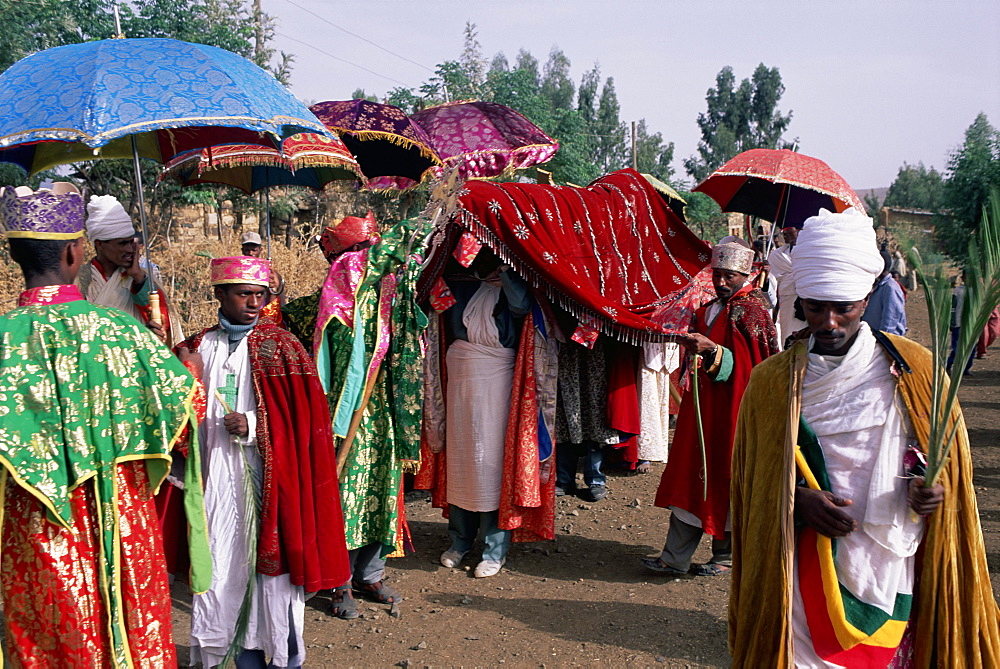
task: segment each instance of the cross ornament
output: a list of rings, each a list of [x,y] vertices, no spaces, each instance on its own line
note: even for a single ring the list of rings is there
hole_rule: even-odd
[[[231,409],[235,409],[236,402],[238,394],[238,388],[235,382],[235,374],[229,373],[226,377],[226,384],[218,388],[218,390],[225,402]]]

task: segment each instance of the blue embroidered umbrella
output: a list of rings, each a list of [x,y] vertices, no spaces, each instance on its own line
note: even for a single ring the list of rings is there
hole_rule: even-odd
[[[279,147],[283,139],[296,133],[311,132],[329,136],[329,131],[312,113],[267,72],[236,54],[214,47],[161,38],[105,40],[57,47],[33,54],[16,63],[0,75],[0,160],[14,163],[33,173],[61,164],[98,159],[131,157],[134,162],[143,241],[148,253],[146,222],[139,163],[140,156],[164,163],[177,154],[218,144],[248,143]]]
[[[0,156],[0,160],[16,163],[32,173],[61,164],[99,158],[132,158],[131,138],[135,138],[140,156],[164,163],[179,153],[215,144],[277,144],[286,137],[301,132],[330,134],[318,119],[267,72],[240,56],[215,47],[169,39],[151,38],[143,39],[113,39],[56,47],[28,56],[0,74]]]

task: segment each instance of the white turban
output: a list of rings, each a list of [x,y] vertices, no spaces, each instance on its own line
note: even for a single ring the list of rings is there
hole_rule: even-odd
[[[106,195],[96,195],[91,198],[87,206],[88,216],[86,225],[88,238],[92,242],[96,240],[104,241],[134,237],[136,233],[131,219],[121,204],[114,196]]]
[[[872,219],[852,207],[841,213],[834,213],[822,208],[818,215],[806,220],[794,246],[794,259],[790,272],[798,297],[805,299],[842,302],[863,300],[872,291],[875,279],[883,271],[884,263],[878,249]]]

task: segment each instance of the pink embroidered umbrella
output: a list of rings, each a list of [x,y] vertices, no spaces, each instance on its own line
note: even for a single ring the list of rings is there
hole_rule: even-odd
[[[430,137],[398,107],[361,99],[342,101],[325,101],[313,105],[309,108],[328,128],[337,134],[355,157],[368,181],[369,189],[396,189],[403,190],[417,186],[429,169],[442,162],[432,149]]]
[[[413,114],[409,117],[429,135],[434,149],[445,164],[457,166],[463,178],[494,177],[515,169],[533,166],[549,161],[559,148],[558,143],[522,115],[509,107],[497,103],[482,101],[463,101],[436,106]]]

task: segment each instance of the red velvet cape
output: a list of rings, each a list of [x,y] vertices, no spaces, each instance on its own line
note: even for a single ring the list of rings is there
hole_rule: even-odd
[[[707,335],[712,341],[731,350],[734,360],[733,372],[726,382],[712,381],[701,367],[698,371],[699,395],[705,440],[708,482],[707,501],[703,494],[703,466],[694,401],[690,389],[685,395],[681,405],[673,444],[656,496],[655,505],[661,507],[676,506],[693,514],[701,520],[704,532],[723,539],[730,502],[731,460],[737,415],[753,367],[771,355],[778,352],[775,328],[759,290],[748,284],[727,301],[710,330],[706,326],[706,310],[714,301],[696,310],[692,331]],[[769,401],[769,398],[751,398],[752,401]]]
[[[341,586],[352,577],[347,554],[328,403],[312,359],[294,335],[272,324],[259,322],[248,336],[248,346],[257,411],[257,447],[264,463],[261,525],[258,544],[257,573],[274,576],[289,573],[293,585],[302,585],[308,593]],[[219,327],[215,325],[190,338],[184,345],[193,351],[197,349],[206,333]]]

